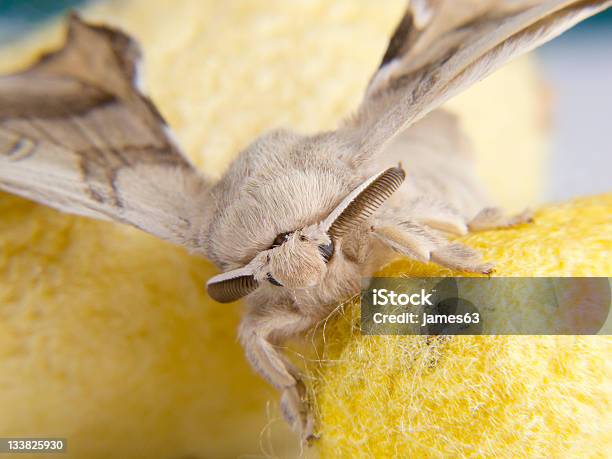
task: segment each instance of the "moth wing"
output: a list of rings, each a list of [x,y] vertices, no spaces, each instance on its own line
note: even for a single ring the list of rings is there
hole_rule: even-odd
[[[341,130],[359,145],[359,154],[350,159],[357,164],[378,152],[399,132],[427,114],[461,91],[490,74],[511,59],[532,50],[557,36],[579,22],[607,8],[612,4],[611,0],[413,0],[394,33],[379,68],[372,78],[365,96],[356,114],[345,122]]]
[[[198,226],[204,222],[210,185],[178,149],[166,124],[154,106],[137,88],[139,51],[135,42],[128,36],[114,29],[88,25],[73,14],[70,19],[67,39],[63,48],[42,57],[34,66],[20,73],[0,77],[0,188],[69,213],[128,223],[169,241],[196,248],[195,236]]]

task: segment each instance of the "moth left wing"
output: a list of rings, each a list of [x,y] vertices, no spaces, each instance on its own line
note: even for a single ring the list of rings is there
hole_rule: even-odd
[[[128,223],[164,239],[197,249],[197,228],[205,222],[210,185],[178,149],[165,122],[151,102],[138,89],[138,47],[130,37],[114,29],[88,25],[72,14],[66,43],[62,49],[44,56],[32,67],[20,73],[0,77],[0,188],[69,213]]]
[[[357,145],[358,154],[349,159],[354,163],[362,162],[378,152],[397,134],[472,84],[484,78],[510,60],[547,42],[581,21],[609,7],[612,0],[411,0],[404,16],[395,30],[379,68],[373,77],[356,115],[346,121],[339,131]]]

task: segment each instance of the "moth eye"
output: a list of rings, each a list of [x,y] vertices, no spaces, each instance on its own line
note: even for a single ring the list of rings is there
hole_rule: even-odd
[[[275,279],[269,272],[266,277],[269,282],[273,285],[280,287],[282,287],[282,284]]]
[[[273,248],[281,245],[285,242],[286,242],[289,237],[291,233],[292,232],[285,232],[277,235],[274,240],[271,247]]]
[[[334,249],[334,245],[332,241],[331,240],[329,244],[325,244],[319,245],[319,251],[325,262],[326,263],[329,261],[333,254]]]

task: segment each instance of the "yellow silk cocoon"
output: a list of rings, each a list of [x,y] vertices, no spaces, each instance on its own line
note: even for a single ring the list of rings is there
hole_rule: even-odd
[[[339,317],[329,320],[324,327],[324,347],[318,358],[323,363],[311,364],[310,379],[320,422],[320,457],[404,457],[427,458],[465,457],[500,458],[535,457],[608,457],[612,447],[612,361],[612,339],[608,336],[462,336],[431,339],[423,336],[361,336],[358,331],[359,309],[348,304]],[[487,259],[497,261],[496,276],[610,276],[612,271],[612,193],[545,208],[536,213],[536,223],[511,229],[467,235],[460,241],[480,249]],[[384,268],[378,275],[448,276],[453,272],[430,264],[401,260]],[[517,315],[541,306],[527,301],[538,297],[528,291],[503,291],[504,299],[516,297]],[[604,329],[609,334],[611,322],[609,317]]]
[[[217,270],[208,262],[132,228],[67,215],[0,192],[0,436],[57,436],[69,439],[68,458],[106,458],[235,457],[241,454],[266,454],[289,457],[299,451],[298,443],[280,418],[276,392],[250,370],[235,337],[242,304],[219,305],[206,296],[204,283]],[[285,126],[306,132],[332,128],[358,104],[368,79],[380,60],[390,34],[404,7],[404,1],[358,2],[343,0],[221,2],[213,0],[109,0],[95,2],[81,11],[86,19],[121,26],[142,43],[147,89],[191,158],[209,176],[219,177],[235,155],[255,137],[269,128]],[[460,114],[473,144],[478,166],[494,197],[508,208],[519,209],[539,200],[546,154],[540,81],[531,59],[520,59],[451,102],[450,107]],[[406,445],[387,433],[401,430],[394,390],[404,391],[392,378],[389,360],[402,354],[390,345],[371,374],[355,360],[351,378],[349,367],[329,366],[315,386],[322,433],[321,452],[329,457],[360,455],[360,443],[368,447],[372,438],[360,430],[373,416],[387,452]],[[529,275],[539,267],[552,274],[575,274],[571,265],[554,273],[550,253],[580,246],[583,268],[591,262],[595,273],[610,272],[596,256],[601,244],[581,239],[605,212],[609,202],[591,200],[589,217],[559,229],[558,239],[534,239]],[[552,342],[540,339],[515,341],[482,338],[470,348],[481,378],[500,379],[490,365],[493,354],[503,356],[505,382],[534,386],[543,381],[512,366],[504,356],[529,351],[551,356]],[[13,42],[0,44],[0,73],[14,71],[33,62],[39,52],[58,46],[63,41],[63,26],[56,20]],[[574,382],[556,378],[558,390],[572,394],[572,384],[580,385],[580,397],[569,397],[560,409],[592,414],[575,420],[589,425],[602,418],[584,408],[606,387],[598,383],[603,367]],[[505,419],[491,413],[472,426],[463,411],[478,409],[458,396],[450,407],[431,413],[429,420],[448,415],[465,422],[460,429],[503,433]],[[601,341],[581,339],[557,355],[573,356],[559,364],[571,370],[581,362],[582,376],[602,358]],[[521,422],[523,438],[547,442],[552,432],[542,427],[541,403],[529,390],[519,393],[525,410],[532,408],[532,423]],[[520,230],[475,236],[469,243],[487,248],[487,256],[507,264],[515,244],[506,242]],[[476,438],[437,431],[439,439],[428,447],[433,451],[457,451]],[[339,323],[337,346],[323,349],[324,354],[366,351],[360,337],[344,335]],[[355,382],[359,371],[363,381],[381,378],[380,393],[361,391]],[[465,380],[459,363],[444,366],[449,381]],[[585,201],[546,212],[580,214]],[[471,444],[474,449],[491,446],[498,438]],[[347,406],[351,391],[364,403]],[[394,265],[398,270],[423,269],[412,265]],[[344,371],[352,386],[338,384]],[[479,343],[488,343],[490,354],[478,350]],[[447,356],[460,346],[452,340]],[[378,409],[384,401],[390,410]]]

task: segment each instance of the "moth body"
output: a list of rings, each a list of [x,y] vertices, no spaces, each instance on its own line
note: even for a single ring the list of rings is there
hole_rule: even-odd
[[[309,309],[327,314],[333,305],[358,291],[361,277],[367,277],[397,254],[374,235],[373,228],[386,220],[417,222],[434,208],[456,221],[456,226],[467,229],[468,221],[487,205],[487,199],[474,173],[470,156],[465,150],[465,141],[454,116],[441,111],[430,115],[400,136],[372,162],[353,167],[338,158],[354,156],[345,142],[330,133],[308,138],[285,130],[264,135],[238,156],[222,179],[211,190],[212,201],[210,223],[200,236],[207,257],[216,262],[223,271],[232,271],[253,262],[253,275],[260,286],[249,298],[254,302],[283,301],[307,313]],[[415,169],[376,213],[361,223],[359,228],[333,243],[320,224],[348,194],[376,172],[396,166],[401,161]],[[320,246],[333,245],[329,260],[322,256]],[[282,234],[288,239],[281,244],[273,243]],[[441,131],[444,135],[437,139],[435,133]]]

